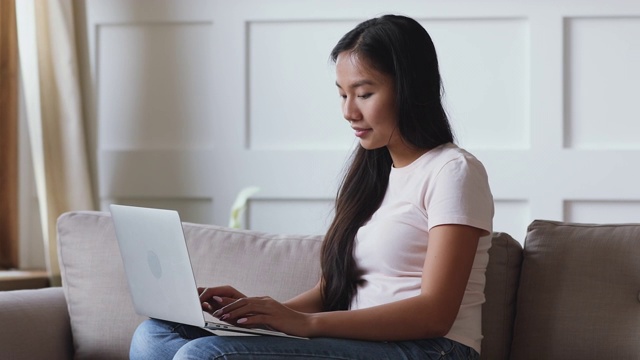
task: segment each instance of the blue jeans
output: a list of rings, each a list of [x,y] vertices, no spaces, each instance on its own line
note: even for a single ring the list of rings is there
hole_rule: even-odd
[[[199,328],[180,324],[151,319],[142,323],[134,334],[130,350],[130,359],[263,359],[285,359],[289,360],[300,359],[361,359],[365,360],[382,359],[479,359],[479,355],[475,350],[451,340],[444,338],[428,339],[415,341],[383,342],[364,341],[330,338],[315,338],[308,340],[266,336],[216,336],[209,332]]]

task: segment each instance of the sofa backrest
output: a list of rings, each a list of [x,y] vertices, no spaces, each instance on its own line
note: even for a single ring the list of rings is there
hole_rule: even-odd
[[[548,221],[535,221],[529,226],[525,243],[518,297],[511,358],[516,360],[529,359],[638,359],[640,355],[640,224],[577,224]]]
[[[130,298],[111,218],[108,213],[82,211],[63,214],[58,220],[59,256],[64,290],[70,317],[76,359],[127,359],[131,336],[137,326],[144,318],[135,314]],[[322,236],[286,235],[268,234],[254,231],[234,230],[216,226],[184,223],[185,235],[197,283],[202,286],[232,284],[247,295],[268,295],[280,300],[285,300],[315,285],[320,275],[319,255]],[[511,338],[517,281],[519,273],[522,249],[518,243],[505,233],[494,233],[487,272],[486,303],[483,307],[483,359],[507,359]]]
[[[481,359],[498,360],[505,360],[509,358],[512,336],[513,324],[516,308],[516,299],[522,259],[522,246],[508,234],[497,232],[493,234],[492,245],[489,251],[489,262],[487,266],[485,292],[486,301],[482,308],[482,322],[483,340],[481,346]]]
[[[135,314],[129,293],[110,214],[101,212],[70,212],[62,215],[58,220],[59,257],[64,291],[69,312],[76,359],[127,359],[131,338],[136,327],[144,318]],[[276,299],[285,300],[314,286],[319,278],[319,252],[322,236],[273,235],[253,231],[231,230],[222,227],[185,223],[183,227],[197,284],[202,286],[232,284],[247,295],[268,295]]]

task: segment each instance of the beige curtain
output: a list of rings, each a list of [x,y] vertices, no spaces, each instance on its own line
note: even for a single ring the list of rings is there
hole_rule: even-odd
[[[60,274],[57,256],[56,220],[62,213],[72,210],[89,210],[94,209],[82,112],[82,100],[76,46],[72,0],[18,0],[16,6],[20,62],[29,132],[44,241],[47,268],[53,285],[60,285]]]

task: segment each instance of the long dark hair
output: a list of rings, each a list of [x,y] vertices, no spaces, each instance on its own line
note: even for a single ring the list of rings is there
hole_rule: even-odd
[[[429,35],[421,25],[411,18],[393,15],[384,15],[361,23],[343,36],[331,52],[331,60],[335,63],[340,53],[347,52],[358,57],[378,71],[393,76],[396,96],[397,126],[403,140],[410,146],[420,149],[431,149],[454,140],[450,125],[441,101],[441,81],[435,48]],[[325,236],[321,253],[323,311],[348,310],[362,276],[353,257],[355,237],[358,229],[366,223],[381,204],[387,188],[392,159],[386,147],[370,150],[358,146],[352,155],[351,162],[337,194],[334,219]]]

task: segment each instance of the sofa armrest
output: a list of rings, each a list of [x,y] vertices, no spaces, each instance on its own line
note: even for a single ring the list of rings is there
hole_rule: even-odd
[[[57,287],[32,290],[0,291],[0,353],[4,359],[68,359],[73,358],[73,347],[67,305],[62,288]]]

